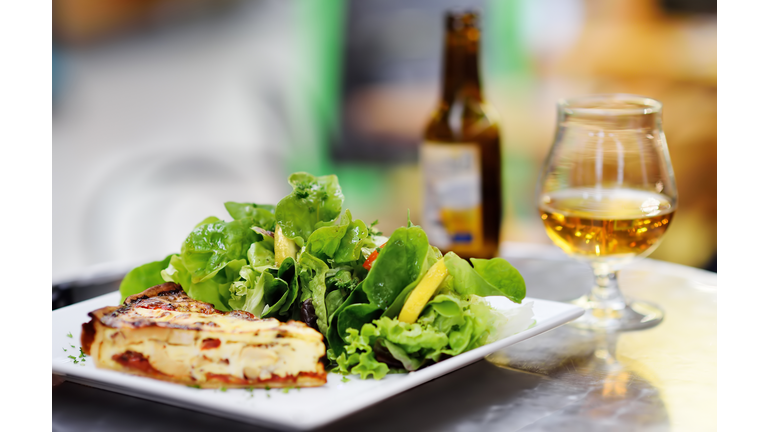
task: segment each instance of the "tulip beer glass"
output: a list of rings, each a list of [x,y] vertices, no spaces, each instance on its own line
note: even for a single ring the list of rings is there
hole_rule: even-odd
[[[595,283],[590,293],[574,301],[586,309],[586,314],[573,324],[586,329],[625,330],[645,328],[658,324],[663,319],[663,313],[658,307],[646,302],[625,300],[617,285],[616,272],[629,262],[648,255],[657,247],[673,218],[677,205],[677,189],[661,121],[662,104],[657,101],[640,96],[617,94],[584,96],[560,101],[558,105],[558,120],[556,138],[544,165],[537,187],[538,208],[548,236],[571,257],[588,263],[593,268]]]

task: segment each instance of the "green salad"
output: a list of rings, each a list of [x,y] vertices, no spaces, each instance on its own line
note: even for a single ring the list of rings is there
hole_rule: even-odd
[[[244,310],[258,317],[302,321],[325,335],[329,365],[334,371],[379,379],[392,372],[412,371],[485,344],[500,336],[501,329],[510,329],[511,315],[491,308],[483,296],[503,296],[519,304],[526,294],[525,281],[513,266],[502,258],[465,260],[451,252],[445,254],[429,244],[426,232],[409,222],[386,237],[371,224],[353,218],[350,211],[342,209],[344,198],[336,175],[316,177],[299,171],[288,177],[294,191],[274,205],[228,202],[224,204],[232,221],[209,217],[200,222],[183,242],[179,253],[138,267],[129,272],[120,285],[122,299],[164,282],[176,282],[193,299],[210,303],[221,311]],[[530,312],[522,322],[530,323]]]

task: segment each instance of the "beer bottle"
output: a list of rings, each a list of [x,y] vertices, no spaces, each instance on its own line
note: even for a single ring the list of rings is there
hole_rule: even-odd
[[[419,158],[423,179],[423,197],[422,226],[428,234],[430,243],[444,251],[453,251],[465,258],[473,257],[486,258],[497,256],[501,221],[501,154],[498,122],[494,111],[483,99],[478,69],[478,51],[481,33],[478,24],[478,14],[473,12],[461,13],[448,12],[446,16],[441,99],[426,128],[424,142],[420,148]]]

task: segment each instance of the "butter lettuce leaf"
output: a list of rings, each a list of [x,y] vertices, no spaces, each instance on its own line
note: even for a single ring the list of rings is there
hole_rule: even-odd
[[[328,319],[325,301],[326,289],[325,278],[329,268],[325,262],[318,258],[308,253],[302,253],[298,260],[300,271],[299,276],[302,290],[307,290],[311,299],[317,319],[317,325],[320,332],[327,337]]]
[[[274,282],[274,278],[270,272],[264,271],[259,275],[252,288],[249,288],[246,292],[245,302],[242,309],[243,310],[251,313],[257,317],[261,317],[266,305],[266,300],[265,295],[268,288],[271,287]]]
[[[319,227],[309,236],[307,243],[307,251],[316,257],[326,259],[333,258],[337,251],[341,242],[345,235],[351,220],[351,212],[348,209],[339,219],[339,224]]]
[[[162,270],[161,275],[164,281],[169,282],[174,282],[182,286],[183,290],[187,292],[192,283],[190,275],[186,268],[183,264],[180,255],[171,255],[167,267]]]
[[[295,262],[292,258],[288,257],[282,263],[272,284],[265,287],[265,300],[269,308],[263,313],[262,317],[273,317],[287,319],[291,307],[295,301],[298,293],[297,281],[295,275]]]
[[[275,231],[275,206],[271,205],[267,205],[248,203],[226,202],[224,205],[228,212],[235,220],[242,219],[248,219],[252,220],[254,225],[269,231]]]
[[[170,254],[162,260],[151,262],[137,267],[128,272],[121,282],[119,289],[121,296],[121,304],[129,295],[137,294],[153,286],[161,284],[165,282],[161,274],[162,270],[166,268],[174,254]]]
[[[295,241],[299,246],[303,246],[318,224],[328,223],[336,219],[341,212],[344,197],[338,182],[338,178],[334,175],[316,177],[304,172],[293,173],[289,178],[289,182],[293,188],[293,192],[281,200],[277,205],[275,211],[276,221],[280,226],[284,235]]]
[[[258,241],[251,244],[246,254],[249,265],[255,267],[270,266],[274,266],[276,263],[274,251],[265,241]]]
[[[231,261],[218,272],[211,277],[203,281],[197,283],[193,282],[190,273],[184,265],[179,255],[172,255],[169,264],[161,273],[163,279],[167,282],[174,282],[182,286],[185,292],[193,299],[213,304],[216,309],[223,311],[228,311],[232,309],[229,305],[230,293],[230,287],[233,282],[238,279],[241,269],[246,263],[245,259]]]
[[[192,283],[198,283],[207,280],[215,275],[230,262],[234,260],[245,259],[250,245],[257,240],[257,233],[250,229],[255,222],[251,219],[246,218],[228,222],[220,221],[199,225],[192,232],[185,240],[181,248],[181,256],[183,265],[189,271]]]
[[[231,310],[244,310],[248,290],[253,290],[262,272],[252,266],[242,266],[239,272],[240,279],[232,282],[229,287],[230,297],[228,300],[228,304]]]
[[[368,234],[368,228],[362,220],[353,220],[350,210],[347,209],[338,219],[338,225],[319,223],[314,232],[309,237],[307,244],[307,251],[317,257],[336,264],[343,264],[358,261],[363,247],[375,247]]]

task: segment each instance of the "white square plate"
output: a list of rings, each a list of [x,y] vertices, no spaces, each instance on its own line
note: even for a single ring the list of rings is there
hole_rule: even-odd
[[[391,374],[378,381],[372,379],[362,380],[352,376],[344,379],[340,374],[329,373],[327,385],[316,388],[291,389],[286,392],[280,389],[265,390],[256,388],[252,392],[242,389],[216,390],[195,388],[117,372],[95,368],[90,357],[75,364],[71,356],[79,358],[81,324],[89,320],[87,313],[102,307],[120,304],[120,293],[114,292],[53,311],[52,328],[52,372],[64,376],[68,380],[103,389],[255,424],[287,430],[307,430],[325,425],[378,402],[475,362],[500,349],[537,335],[573,320],[583,314],[583,309],[569,304],[529,298],[523,304],[533,302],[535,325],[519,333],[408,374]],[[492,306],[502,309],[519,306],[502,297],[488,297]]]

